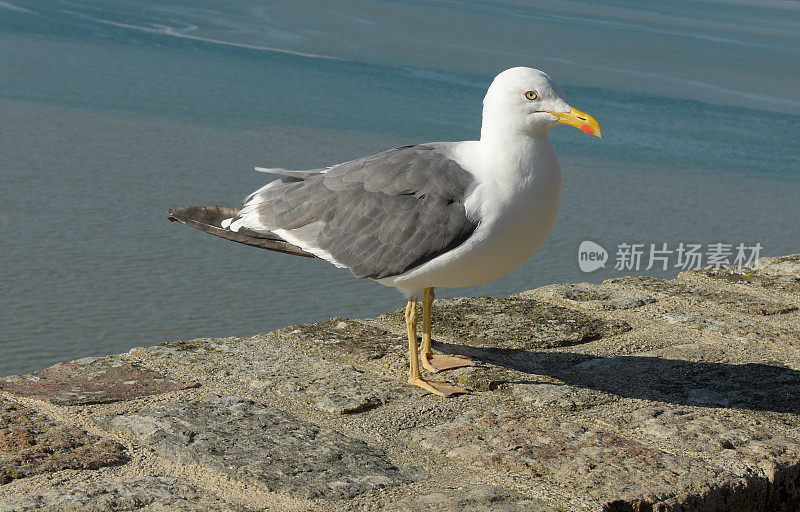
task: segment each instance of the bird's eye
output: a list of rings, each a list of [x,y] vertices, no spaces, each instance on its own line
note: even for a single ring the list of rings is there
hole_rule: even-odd
[[[538,96],[536,92],[534,91],[528,91],[524,93],[525,97],[529,100],[533,100],[537,99]]]

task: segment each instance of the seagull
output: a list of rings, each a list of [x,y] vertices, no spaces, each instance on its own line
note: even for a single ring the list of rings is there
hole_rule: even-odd
[[[349,269],[355,277],[369,279],[398,290],[407,300],[405,314],[410,360],[408,382],[433,394],[448,397],[467,392],[448,383],[422,377],[420,365],[431,373],[471,365],[470,358],[434,353],[431,344],[431,313],[435,287],[458,288],[484,284],[512,272],[530,258],[543,244],[555,223],[560,204],[562,181],[561,167],[547,132],[561,123],[601,138],[600,124],[591,116],[569,105],[560,87],[545,73],[529,67],[515,67],[497,74],[484,97],[480,140],[428,143],[399,147],[325,168],[311,170],[255,169],[283,176],[248,195],[241,208],[200,205],[169,210],[169,218],[226,239],[269,250],[326,260],[337,267]],[[423,315],[421,346],[417,342],[417,303],[421,294]]]

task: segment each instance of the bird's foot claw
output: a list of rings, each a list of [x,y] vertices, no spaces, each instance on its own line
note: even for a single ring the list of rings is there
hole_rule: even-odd
[[[420,355],[422,367],[433,373],[441,371],[470,366],[474,366],[473,360],[468,357],[459,355],[447,355],[421,352]]]
[[[421,388],[429,392],[439,396],[448,397],[467,393],[466,390],[442,381],[435,381],[416,378],[409,378],[408,383]]]

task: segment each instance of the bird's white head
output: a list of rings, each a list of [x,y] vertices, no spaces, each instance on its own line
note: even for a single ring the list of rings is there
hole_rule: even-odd
[[[497,75],[490,86],[484,99],[482,131],[481,139],[506,136],[516,133],[532,136],[544,136],[551,129],[559,124],[567,124],[580,129],[588,134],[601,136],[600,126],[593,117],[570,106],[564,97],[562,90],[546,73],[532,68],[522,67],[514,67],[506,70]]]

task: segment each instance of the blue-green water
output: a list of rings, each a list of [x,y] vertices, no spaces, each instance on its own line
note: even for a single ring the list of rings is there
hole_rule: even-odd
[[[253,1],[211,2],[2,0],[0,10],[0,375],[25,371],[61,360],[180,338],[255,334],[296,322],[374,315],[403,305],[399,294],[321,262],[269,253],[220,240],[166,221],[166,208],[190,204],[234,204],[266,178],[250,170],[256,165],[304,168],[320,166],[406,143],[474,138],[478,136],[482,96],[493,75],[508,66],[525,65],[542,68],[563,85],[570,103],[598,118],[605,138],[599,140],[563,126],[552,133],[566,175],[561,215],[545,247],[519,271],[480,288],[438,291],[437,295],[502,295],[553,282],[600,280],[619,274],[612,266],[588,275],[578,270],[576,252],[581,240],[595,240],[612,252],[619,243],[762,243],[764,255],[799,252],[800,132],[800,4],[795,2],[699,1],[655,2],[480,2],[346,1],[261,3]]]

